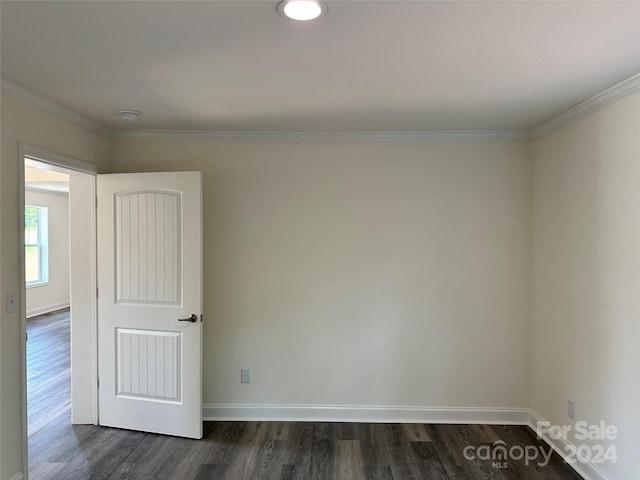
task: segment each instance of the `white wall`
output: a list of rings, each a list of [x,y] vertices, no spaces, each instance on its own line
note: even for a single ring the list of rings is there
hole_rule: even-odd
[[[113,141],[112,150],[113,171],[203,170],[205,277],[204,404],[294,404],[528,407],[528,344],[530,204],[530,162],[527,142],[504,142],[405,144],[311,144]],[[240,367],[252,368],[252,384],[240,385]]]
[[[0,134],[1,208],[0,237],[1,241],[0,260],[0,278],[2,306],[7,292],[20,292],[19,277],[19,262],[21,246],[18,239],[18,143],[21,142],[96,164],[101,171],[108,170],[109,141],[15,101],[5,96],[0,96],[0,115],[3,119]],[[3,307],[0,313],[0,337],[2,342],[0,364],[0,421],[2,425],[2,435],[0,439],[0,479],[9,479],[23,470],[23,446],[20,440],[24,432],[22,417],[23,387],[21,365],[23,338],[20,332],[21,312],[8,315]]]
[[[69,195],[65,193],[26,190],[25,195],[25,205],[48,207],[49,247],[49,278],[46,284],[27,288],[26,305],[28,317],[52,311],[69,305],[70,294],[69,285]]]
[[[567,399],[573,399],[576,405],[576,419],[598,424],[602,420],[617,427],[620,433],[615,441],[595,442],[616,447],[619,459],[616,464],[606,463],[600,466],[612,479],[640,479],[640,329],[640,95],[636,94],[533,143],[534,183],[533,264],[531,406],[541,417],[557,425],[574,424],[567,416]]]
[[[638,94],[533,143],[533,209],[531,203],[531,153],[527,142],[430,143],[423,145],[371,144],[313,144],[111,141],[88,133],[2,96],[0,187],[0,294],[18,290],[17,145],[19,141],[88,161],[107,172],[109,153],[115,171],[196,170],[204,171],[205,233],[205,403],[287,403],[449,406],[528,407],[553,423],[567,423],[566,398],[575,399],[577,418],[614,424],[619,428],[618,463],[602,467],[613,479],[638,478],[640,380],[639,376],[640,198],[640,99]],[[8,479],[21,470],[21,391],[19,316],[2,309],[0,328],[0,479]],[[252,367],[252,384],[239,385],[239,367]]]

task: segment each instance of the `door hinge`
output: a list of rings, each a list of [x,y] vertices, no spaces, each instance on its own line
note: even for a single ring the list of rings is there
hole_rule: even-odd
[[[97,388],[100,388],[100,381],[98,377],[97,380]]]
[[[96,296],[98,299],[99,295],[99,290],[100,289],[96,288]]]

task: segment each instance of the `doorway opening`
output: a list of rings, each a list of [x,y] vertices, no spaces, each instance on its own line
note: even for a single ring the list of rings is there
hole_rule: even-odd
[[[24,211],[25,225],[25,273],[27,332],[27,432],[30,443],[42,432],[58,422],[70,423],[71,376],[70,371],[70,303],[69,176],[68,170],[26,158],[24,171],[25,207]],[[30,444],[30,453],[35,448]]]
[[[27,340],[23,353],[24,397],[24,471],[37,478],[52,466],[50,461],[43,461],[51,444],[50,432],[79,423],[97,423],[97,412],[95,332],[96,328],[95,249],[95,166],[22,144],[20,148],[20,217],[22,221],[21,236],[25,247],[21,252],[21,294],[22,328]]]

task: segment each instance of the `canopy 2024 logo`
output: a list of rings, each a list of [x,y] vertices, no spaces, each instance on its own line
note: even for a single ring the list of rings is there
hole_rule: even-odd
[[[617,462],[616,445],[611,442],[617,438],[618,430],[615,426],[606,424],[603,420],[597,425],[592,425],[580,420],[573,425],[552,425],[548,422],[538,422],[536,428],[538,439],[542,439],[546,436],[556,442],[556,447],[566,463],[590,463],[595,464],[609,462],[613,463]],[[553,453],[553,447],[546,445],[514,445],[509,448],[503,440],[498,440],[489,445],[474,446],[468,444],[463,450],[464,459],[471,460],[491,461],[492,468],[508,468],[510,460],[517,461],[523,461],[526,466],[534,463],[541,468],[549,463]],[[567,442],[571,431],[575,432],[572,439],[576,444]],[[588,441],[590,443],[578,443]]]

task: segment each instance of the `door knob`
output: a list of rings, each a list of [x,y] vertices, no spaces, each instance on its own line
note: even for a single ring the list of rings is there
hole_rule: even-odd
[[[193,323],[197,322],[197,320],[198,318],[196,314],[190,314],[192,315],[188,318],[183,318],[185,319],[179,318],[178,321],[185,322],[189,322]]]

